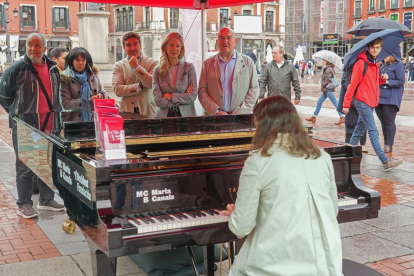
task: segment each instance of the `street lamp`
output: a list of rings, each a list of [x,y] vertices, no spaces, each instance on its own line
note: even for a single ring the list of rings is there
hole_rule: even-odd
[[[7,60],[6,58],[6,63],[11,63],[11,54],[10,45],[9,26],[9,22],[13,22],[13,23],[17,22],[18,12],[19,11],[15,8],[13,11],[13,16],[15,17],[15,21],[14,21],[10,18],[8,14],[9,4],[8,0],[7,0],[4,2],[5,14],[5,18],[3,18],[3,23],[7,24],[6,25],[6,43],[7,47],[6,54]]]
[[[227,21],[227,25],[229,25],[226,27],[231,28],[231,24],[232,20],[231,17],[228,17]]]

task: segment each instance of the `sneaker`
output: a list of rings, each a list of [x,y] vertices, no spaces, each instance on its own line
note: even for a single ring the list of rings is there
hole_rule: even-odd
[[[48,204],[43,204],[40,202],[38,203],[37,208],[39,210],[59,211],[63,211],[65,209],[64,205],[60,204],[54,200],[53,200]]]
[[[18,211],[17,212],[18,215],[23,217],[24,218],[33,218],[38,216],[39,215],[37,211],[30,205],[25,205],[21,207],[20,207]]]
[[[383,170],[386,171],[393,169],[397,167],[401,164],[402,164],[403,161],[401,160],[388,160],[388,162],[384,164],[383,165]]]

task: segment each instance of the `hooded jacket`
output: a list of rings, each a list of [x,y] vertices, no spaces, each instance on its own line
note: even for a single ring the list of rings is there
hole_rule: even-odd
[[[75,75],[74,71],[68,67],[61,73],[61,83],[60,90],[62,107],[66,110],[81,110],[82,101],[81,98],[81,85]],[[92,74],[88,72],[88,81],[90,88],[91,92],[91,96],[97,95],[98,93],[102,94],[103,98],[107,99],[109,97],[105,91],[103,86],[97,75],[99,73],[99,69],[95,66],[92,66],[91,70]],[[93,102],[89,102],[89,111],[93,111]]]
[[[392,56],[397,60],[391,63],[382,65],[380,74],[386,73],[388,76],[388,84],[384,84],[380,86],[380,93],[379,104],[390,105],[395,105],[400,109],[402,99],[404,90],[405,74],[405,70],[404,65],[401,61],[401,54],[400,49],[399,47],[393,52]]]
[[[351,105],[352,99],[355,92],[355,99],[363,102],[369,106],[374,108],[378,105],[380,92],[379,85],[385,83],[379,78],[380,72],[380,66],[378,62],[370,55],[368,51],[366,51],[361,53],[357,56],[357,60],[353,68],[352,76],[345,95],[344,100],[343,107],[348,109]],[[363,76],[364,66],[364,61],[368,66],[365,76]]]
[[[16,62],[7,69],[1,78],[0,91],[0,104],[9,114],[9,127],[12,127],[12,119],[15,115],[29,113],[38,113],[39,97],[39,93],[43,93],[43,92],[37,80],[33,75],[36,70],[28,56],[25,54],[23,59]],[[55,112],[59,112],[62,110],[59,99],[59,92],[60,78],[59,71],[55,62],[44,55],[45,60],[49,70],[49,74],[51,82],[51,88],[52,96],[51,101]]]

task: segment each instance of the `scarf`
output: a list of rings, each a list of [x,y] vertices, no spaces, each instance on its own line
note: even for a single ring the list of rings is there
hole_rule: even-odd
[[[91,119],[91,112],[89,112],[89,104],[91,96],[91,92],[90,87],[88,81],[87,71],[85,70],[84,69],[83,73],[74,72],[75,76],[81,85],[81,100],[82,120],[85,121],[90,121]]]

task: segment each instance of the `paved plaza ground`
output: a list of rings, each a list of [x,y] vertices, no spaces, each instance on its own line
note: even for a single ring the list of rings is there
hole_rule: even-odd
[[[405,89],[402,106],[397,118],[397,134],[392,157],[405,160],[403,164],[395,170],[383,172],[380,162],[373,151],[369,141],[367,141],[368,154],[364,154],[361,170],[364,183],[369,187],[381,193],[381,210],[377,219],[348,223],[340,225],[343,249],[343,257],[369,266],[386,275],[414,275],[414,84],[408,84]],[[16,215],[15,160],[8,124],[8,117],[4,110],[0,110],[0,275],[58,275],[63,276],[92,275],[89,249],[81,232],[77,229],[74,234],[66,234],[60,227],[67,217],[63,212],[59,213],[43,211],[37,219],[23,219]],[[333,125],[339,118],[330,101],[326,100],[314,126],[314,136],[344,141],[345,133],[344,126]],[[310,80],[301,79],[302,99],[297,108],[303,119],[311,116],[321,93],[317,75]],[[118,262],[118,275],[146,275],[127,257],[121,257]],[[224,276],[228,271],[228,262],[224,266]],[[37,205],[37,196],[34,196],[35,206]],[[338,99],[339,88],[335,94]],[[380,130],[379,120],[377,125]]]

